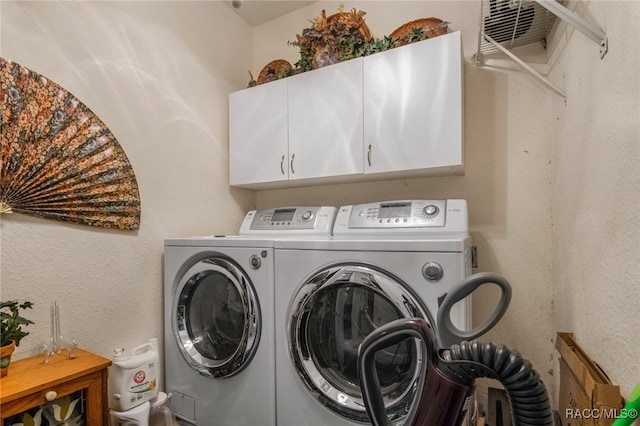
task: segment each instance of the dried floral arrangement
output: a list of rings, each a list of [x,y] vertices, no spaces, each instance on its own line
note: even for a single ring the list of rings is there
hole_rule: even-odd
[[[319,16],[314,18],[311,27],[303,29],[302,34],[295,36],[297,40],[288,44],[300,47],[300,60],[294,65],[302,72],[341,62],[359,56],[357,52],[361,50],[363,45],[372,38],[364,19],[365,11],[358,11],[354,8],[348,12],[344,12],[344,6],[340,5],[337,13],[327,17],[324,8]]]
[[[252,77],[249,87],[319,68],[351,59],[366,56],[448,33],[449,22],[434,17],[417,19],[403,24],[391,33],[380,38],[372,37],[364,18],[366,12],[352,8],[349,12],[344,12],[344,6],[340,5],[337,13],[327,16],[324,8],[319,16],[313,18],[311,27],[303,29],[302,34],[296,34],[296,41],[289,41],[288,44],[299,48],[300,58],[293,66],[288,62],[282,59],[272,61],[263,68],[257,82]]]
[[[438,18],[423,18],[408,22],[399,27],[390,34],[379,38],[372,37],[364,18],[367,12],[353,8],[349,11],[344,12],[344,6],[340,5],[337,13],[327,16],[326,11],[322,10],[320,15],[312,19],[310,27],[303,29],[302,34],[296,34],[296,41],[289,41],[288,44],[299,48],[300,59],[292,67],[287,62],[287,66],[273,67],[276,63],[283,65],[284,60],[273,61],[265,66],[261,73],[262,79],[258,78],[257,85],[351,59],[366,56],[415,42],[442,35],[447,33],[449,23]],[[253,79],[249,86],[253,86],[257,83]]]

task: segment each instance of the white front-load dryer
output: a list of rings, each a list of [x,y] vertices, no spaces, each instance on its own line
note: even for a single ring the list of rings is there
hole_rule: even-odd
[[[337,209],[333,207],[283,207],[248,212],[240,229],[240,235],[166,239],[164,245],[165,364],[166,389],[172,396],[172,409],[181,423],[202,426],[250,426],[254,425],[271,426],[276,424],[275,352],[274,331],[275,321],[274,238],[286,238],[303,239],[310,235],[326,239],[331,233]]]
[[[470,274],[471,265],[466,203],[462,200],[414,200],[341,207],[335,222],[333,240],[275,240],[276,324],[276,367],[277,413],[279,426],[350,426],[369,423],[359,384],[356,362],[359,344],[374,329],[399,317],[425,317],[437,329],[436,320],[440,301],[452,287]],[[378,372],[388,413],[395,424],[401,424],[410,413],[424,356],[413,340],[408,340],[377,356]],[[468,298],[453,306],[451,318],[457,328],[464,330],[470,327],[470,307]]]
[[[165,240],[165,325],[166,390],[172,395],[172,408],[178,419],[198,426],[221,425],[275,425],[275,395],[274,320],[274,257],[273,240],[236,237],[199,237],[193,238]]]

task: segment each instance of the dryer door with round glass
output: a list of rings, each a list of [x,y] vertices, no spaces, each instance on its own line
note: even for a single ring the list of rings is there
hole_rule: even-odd
[[[190,366],[203,375],[216,378],[229,377],[241,371],[250,363],[257,349],[260,337],[261,323],[260,309],[255,290],[246,273],[232,261],[221,256],[208,258],[200,261],[187,270],[180,280],[173,306],[173,331],[183,356]]]
[[[371,266],[363,264],[335,265],[317,272],[303,283],[292,300],[289,313],[288,336],[291,355],[300,377],[313,396],[324,405],[345,418],[363,422],[369,421],[360,390],[357,369],[358,348],[363,339],[374,329],[396,319],[416,316],[431,320],[427,313],[407,286],[393,276]],[[414,397],[421,363],[426,358],[413,338],[378,354],[376,363],[388,412],[393,420],[402,418],[408,414]]]

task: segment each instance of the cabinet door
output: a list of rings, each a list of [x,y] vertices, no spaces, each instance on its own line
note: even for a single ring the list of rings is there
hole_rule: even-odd
[[[460,32],[455,32],[369,56],[363,59],[364,96],[364,173],[375,173],[446,167],[461,167],[463,158],[462,110],[462,62]]]
[[[289,140],[289,150],[290,180],[348,175],[363,172],[362,155],[362,122],[363,118],[362,97],[362,59],[359,58],[287,78],[288,82]]]
[[[91,373],[72,380],[51,385],[42,390],[31,393],[2,405],[1,417],[3,426],[22,424],[25,417],[34,419],[36,425],[42,420],[42,424],[60,424],[61,418],[57,418],[53,407],[55,404],[69,407],[63,409],[68,419],[72,419],[79,424],[94,425],[108,425],[107,384],[108,375],[106,366],[102,370]],[[49,394],[53,394],[54,401],[49,401]],[[69,420],[69,424],[77,424]]]
[[[230,185],[239,185],[266,182],[286,181],[288,177],[287,161],[288,156],[287,103],[287,79],[283,79],[229,94],[229,175]]]

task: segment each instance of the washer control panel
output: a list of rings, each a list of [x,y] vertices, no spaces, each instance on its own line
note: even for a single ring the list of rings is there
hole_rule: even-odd
[[[446,207],[446,200],[418,200],[416,201],[395,201],[356,205],[352,208],[349,220],[349,228],[386,228],[409,227],[439,227],[445,225]]]
[[[337,210],[335,207],[313,206],[303,206],[301,207],[285,207],[254,210],[247,213],[241,227],[240,234],[271,233],[282,232],[280,233],[292,232],[303,230],[315,233],[330,233],[334,222]]]

